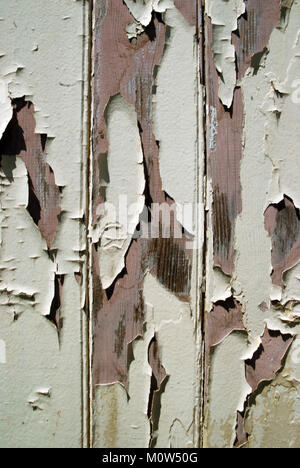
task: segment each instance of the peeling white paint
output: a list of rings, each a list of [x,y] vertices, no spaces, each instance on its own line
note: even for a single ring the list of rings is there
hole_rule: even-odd
[[[230,277],[226,276],[219,268],[214,268],[212,272],[211,273],[213,285],[213,289],[212,302],[215,303],[219,301],[226,301],[232,294],[231,284]]]
[[[144,32],[144,27],[139,23],[134,22],[134,23],[127,25],[126,30],[127,36],[129,40],[136,38]]]
[[[129,439],[131,448],[148,448],[150,439],[150,423],[147,416],[151,381],[151,369],[148,362],[148,348],[153,336],[151,328],[145,334],[143,339],[136,340],[133,344],[133,353],[134,359],[131,363],[129,370],[129,381],[128,396],[124,387],[118,383],[110,385],[102,385],[96,387],[95,407],[95,448],[127,448]]]
[[[177,216],[178,220],[190,234],[195,234],[195,219],[194,204],[197,198],[196,178],[197,162],[198,131],[197,114],[197,53],[195,35],[195,28],[189,25],[178,10],[174,7],[166,12],[165,21],[170,28],[170,34],[162,61],[158,69],[155,83],[156,87],[153,99],[153,114],[154,134],[160,145],[160,171],[162,179],[163,188],[168,195],[174,199],[177,207]]]
[[[195,361],[194,328],[189,305],[183,303],[162,287],[152,275],[148,274],[145,279],[144,295],[146,306],[145,329],[144,337],[133,342],[133,352],[134,358],[129,367],[129,381],[128,400],[125,388],[118,384],[97,387],[95,405],[96,438],[95,439],[96,447],[108,448],[117,447],[126,448],[130,439],[130,447],[148,447],[150,442],[150,423],[147,416],[152,372],[148,362],[148,350],[152,337],[156,336],[162,364],[169,376],[164,391],[161,396],[161,409],[156,447],[161,448],[175,446],[188,448],[193,446],[193,427],[195,392]],[[180,421],[185,430],[175,430],[174,421]],[[185,366],[178,366],[178,362],[184,362]]]
[[[41,388],[36,390],[30,395],[28,399],[28,403],[32,408],[34,411],[37,410],[44,411],[47,407],[49,400],[51,397],[51,388]]]
[[[136,20],[144,26],[148,26],[150,24],[152,17],[152,13],[153,11],[161,13],[165,12],[168,8],[172,8],[173,4],[173,0],[124,0],[130,11]]]
[[[24,96],[35,104],[38,133],[47,133],[47,160],[53,169],[59,185],[64,187],[62,195],[62,214],[51,258],[36,226],[27,212],[28,192],[27,170],[21,159],[3,155],[0,176],[1,232],[0,267],[0,364],[6,363],[9,349],[8,365],[0,365],[0,400],[3,404],[0,414],[0,446],[41,446],[80,446],[82,433],[81,393],[83,320],[80,312],[86,300],[74,277],[84,262],[85,237],[80,227],[83,212],[85,188],[81,173],[85,170],[85,160],[82,156],[82,58],[83,12],[88,2],[54,0],[50,5],[34,0],[27,0],[28,16],[20,9],[17,0],[0,1],[3,11],[1,24],[3,39],[0,66],[0,139],[12,116],[11,99]],[[269,203],[278,203],[286,193],[300,207],[299,174],[300,63],[299,36],[300,2],[288,0],[284,3],[292,11],[284,28],[274,30],[270,42],[270,52],[255,76],[248,74],[241,82],[245,107],[244,153],[241,168],[243,211],[236,224],[236,270],[231,279],[212,267],[212,232],[209,224],[207,235],[206,312],[212,303],[234,296],[243,306],[248,334],[233,333],[212,351],[212,371],[205,443],[210,446],[232,446],[235,438],[236,413],[242,409],[250,388],[245,379],[244,359],[251,359],[261,343],[261,335],[267,323],[268,329],[299,335],[299,290],[300,264],[286,273],[286,288],[274,288],[271,282],[271,241],[264,227],[264,212]],[[148,273],[145,279],[146,324],[144,337],[132,343],[133,357],[129,369],[129,400],[125,389],[118,384],[97,387],[94,416],[96,447],[128,447],[128,439],[133,447],[149,447],[150,426],[147,414],[152,372],[148,362],[148,348],[154,334],[157,338],[163,365],[170,376],[161,399],[162,404],[157,437],[157,448],[193,447],[196,442],[193,438],[197,400],[199,356],[196,343],[194,306],[180,301]],[[160,144],[160,164],[163,187],[178,206],[195,201],[199,147],[197,123],[197,57],[192,51],[195,45],[195,30],[189,26],[170,0],[125,0],[136,21],[126,28],[128,40],[134,39],[150,24],[153,11],[162,12],[170,33],[164,56],[156,77],[156,94],[154,100],[154,133]],[[109,287],[124,266],[124,259],[144,206],[145,181],[141,145],[135,111],[117,96],[111,100],[107,112],[109,151],[107,157],[110,180],[102,180],[102,187],[106,184],[106,206],[91,240],[100,243],[99,253],[101,277],[104,287]],[[295,339],[284,369],[271,385],[265,388],[250,411],[246,426],[250,434],[249,447],[276,445],[297,445],[300,424],[299,385],[299,338]],[[220,80],[220,99],[227,108],[231,106],[236,79],[232,33],[246,5],[240,0],[211,0],[205,5],[213,24],[215,63],[224,81]],[[64,324],[59,342],[56,328],[46,319],[53,298],[55,274],[65,274],[65,280],[61,312]],[[111,207],[119,208],[119,194],[126,196],[131,209],[122,220],[112,214]],[[208,129],[210,149],[214,149],[218,125],[215,110],[210,108],[212,127]],[[189,232],[196,232],[193,217],[185,218],[178,209],[178,219]],[[211,206],[211,186],[207,181],[207,207]],[[197,190],[202,192],[202,179]],[[7,18],[14,18],[16,27]],[[269,300],[281,302],[272,305]]]
[[[85,135],[83,104],[85,97],[82,92],[85,73],[82,68],[85,51],[84,39],[88,7],[87,2],[63,2],[56,0],[50,3],[33,0],[26,0],[26,15],[18,0],[0,0],[1,20],[0,101],[0,138],[12,114],[11,99],[24,97],[35,105],[36,132],[52,138],[46,142],[47,161],[53,170],[57,184],[63,187],[61,219],[51,258],[47,252],[47,247],[26,208],[28,201],[28,177],[26,168],[20,157],[3,155],[0,174],[1,236],[0,263],[0,323],[1,337],[9,351],[7,366],[0,366],[0,398],[1,402],[0,427],[0,447],[78,447],[83,446],[81,377],[82,363],[82,297],[80,289],[74,278],[74,272],[79,272],[84,258],[82,254],[84,238],[81,226],[85,193],[83,173],[86,158],[82,155]],[[54,294],[54,275],[58,272],[65,275],[61,313],[63,324],[59,342],[56,328],[45,316],[49,314]],[[41,393],[39,398],[45,400],[44,411],[33,411],[28,399],[36,399],[35,390]],[[74,83],[72,87],[61,87],[59,82]],[[51,399],[43,392],[51,386]],[[68,14],[70,21],[61,20]]]
[[[243,0],[209,0],[205,5],[207,15],[211,18],[213,27],[213,48],[215,64],[218,72],[221,76],[219,80],[219,97],[223,104],[229,109],[232,105],[234,90],[237,82],[235,58],[235,48],[232,42],[232,32],[237,30],[237,21],[241,15],[245,13],[245,4]]]
[[[105,193],[105,200],[99,222],[93,231],[93,243],[100,242],[99,262],[102,285],[104,289],[109,288],[117,276],[125,266],[125,256],[131,242],[132,237],[139,222],[139,217],[143,210],[145,199],[143,194],[145,186],[145,177],[143,163],[143,154],[136,113],[133,107],[127,104],[119,94],[112,99],[107,108],[107,129],[109,144],[109,149],[107,157],[107,167],[105,162],[106,155],[100,155],[99,164],[101,168],[102,177],[101,186],[106,188]]]
[[[157,340],[161,355],[161,361],[169,377],[164,392],[161,396],[161,408],[156,448],[162,448],[169,447],[172,440],[173,422],[178,419],[186,430],[181,432],[182,440],[178,439],[179,435],[177,431],[177,445],[186,448],[193,446],[193,429],[196,382],[195,383],[195,365],[196,353],[194,327],[189,304],[184,304],[162,287],[154,277],[148,275],[145,280],[144,294],[146,303],[151,305]],[[182,366],[177,364],[181,362],[185,364]]]
[[[207,446],[232,446],[233,440],[229,435],[235,433],[236,413],[243,410],[243,405],[251,390],[245,379],[245,367],[244,360],[251,359],[261,344],[261,338],[266,326],[271,330],[294,335],[299,336],[298,305],[288,301],[299,301],[299,265],[285,274],[286,288],[272,286],[271,241],[264,227],[264,212],[271,203],[279,203],[285,194],[292,198],[295,206],[299,207],[300,192],[297,175],[299,171],[299,126],[300,112],[299,105],[294,102],[297,98],[295,80],[300,77],[299,48],[298,44],[300,5],[299,1],[294,1],[285,30],[274,29],[269,42],[269,52],[264,61],[264,67],[260,67],[256,75],[248,73],[240,83],[243,91],[245,124],[243,142],[243,157],[241,162],[242,212],[237,220],[235,238],[235,272],[230,283],[235,296],[243,304],[244,319],[248,334],[247,340],[234,333],[215,349],[212,358],[212,371],[207,420],[209,426],[205,429]],[[290,382],[300,375],[297,361],[299,348],[294,342],[279,380],[267,386],[263,393],[257,397],[246,423],[246,429],[250,434],[248,447],[261,448],[283,444],[285,446],[298,444],[290,428],[290,438],[283,436],[277,430],[279,420],[287,428],[284,413],[298,428],[297,384]],[[226,282],[222,288],[215,275],[211,275],[212,241],[210,231],[208,235],[207,294],[208,308],[212,307],[210,301],[224,295]],[[228,377],[238,371],[240,376],[230,380],[230,393],[234,398],[225,404]],[[215,21],[214,34],[223,28],[223,17],[211,14]],[[236,290],[234,286],[237,282],[240,286]],[[267,304],[265,308],[259,307],[263,303]],[[289,386],[294,386],[294,390],[288,390]],[[213,143],[213,132],[210,139]]]
[[[295,381],[289,380],[283,372],[272,384],[264,388],[261,393],[256,398],[256,403],[251,409],[247,419],[246,430],[250,434],[248,448],[256,448],[260,447],[267,448],[299,448],[299,440],[298,435],[300,427],[300,420],[299,415],[300,407],[299,402],[300,392],[299,383]]]
[[[0,172],[0,185],[3,219],[1,227],[2,235],[2,248],[0,252],[0,289],[2,293],[0,297],[0,305],[7,306],[6,313],[19,315],[30,298],[28,305],[34,304],[36,312],[46,317],[49,313],[54,293],[54,278],[55,266],[49,257],[39,231],[26,209],[28,198],[28,180],[27,171],[24,163],[21,159],[10,156],[2,156],[2,168]],[[12,174],[13,182],[9,182],[6,176],[12,168]],[[28,259],[29,254],[34,258]],[[27,250],[27,258],[24,256]],[[29,276],[27,271],[31,272]]]
[[[3,80],[0,80],[0,139],[1,139],[6,128],[12,117],[12,109],[11,102],[8,91],[8,87],[7,83]]]
[[[259,70],[257,75],[246,76],[242,81],[245,109],[244,153],[241,165],[241,179],[243,190],[243,212],[237,221],[236,234],[236,245],[237,257],[236,276],[242,285],[242,290],[247,302],[246,310],[247,326],[253,337],[262,335],[264,327],[264,320],[269,318],[273,311],[266,311],[264,316],[257,306],[264,301],[287,301],[282,295],[282,288],[272,285],[270,276],[272,271],[271,258],[271,241],[264,227],[264,212],[270,203],[279,203],[285,193],[292,198],[296,207],[299,199],[299,185],[295,176],[300,167],[298,161],[297,127],[300,115],[298,106],[292,103],[290,96],[292,89],[291,84],[295,76],[300,76],[297,61],[296,37],[299,29],[296,18],[299,13],[299,3],[293,5],[293,11],[283,40],[281,31],[277,28],[272,33],[269,44],[270,51],[266,59],[265,68]],[[279,121],[277,113],[280,112]],[[283,60],[278,60],[279,55]]]
[[[211,369],[211,384],[210,391],[208,425],[206,435],[206,445],[211,448],[229,448],[233,447],[236,435],[235,431],[237,411],[242,409],[247,395],[252,391],[245,378],[245,368],[244,363],[240,357],[246,345],[247,339],[245,334],[235,332],[224,340],[221,344],[214,349],[212,354]]]

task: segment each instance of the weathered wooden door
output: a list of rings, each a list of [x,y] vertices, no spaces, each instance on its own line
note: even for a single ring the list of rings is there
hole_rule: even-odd
[[[188,448],[199,447],[299,447],[300,411],[299,293],[300,261],[299,119],[300,115],[300,0],[25,0],[0,0],[0,204],[1,230],[0,267],[0,447]]]

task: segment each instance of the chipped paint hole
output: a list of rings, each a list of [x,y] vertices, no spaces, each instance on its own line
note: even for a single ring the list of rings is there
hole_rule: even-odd
[[[263,58],[264,58],[268,55],[269,51],[269,50],[266,46],[262,51],[257,53],[252,56],[251,61],[251,66],[253,69],[253,74],[255,77],[258,73],[262,63]]]
[[[118,275],[110,287],[105,290],[106,296],[108,301],[110,301],[113,296],[118,281],[125,277],[127,274],[127,272],[126,265],[121,272]]]
[[[63,319],[60,314],[61,310],[62,300],[62,291],[64,283],[65,275],[57,275],[56,273],[54,281],[55,283],[54,292],[54,296],[52,301],[49,315],[46,318],[52,322],[56,327],[58,331],[59,334],[63,326]]]
[[[81,272],[74,272],[74,275],[75,279],[79,286],[82,286],[83,282],[83,276]]]
[[[152,370],[150,390],[148,404],[148,416],[150,423],[151,428],[151,432],[149,444],[149,448],[154,448],[156,444],[161,410],[161,396],[164,391],[169,378],[167,374],[165,369],[161,363],[158,343],[156,337],[154,336],[151,341],[149,345],[148,352],[148,361],[150,366]]]
[[[42,134],[40,135],[41,141],[42,150],[45,151],[46,148],[47,136],[46,134]]]
[[[6,129],[4,133],[0,142],[0,155],[15,156],[19,155],[22,151],[26,151],[26,145],[22,129],[19,124],[17,116],[17,113],[25,107],[27,103],[24,98],[12,100],[13,112],[13,116]]]
[[[159,22],[164,24],[163,20],[162,15],[161,13],[153,12],[152,15],[152,19],[149,25],[145,27],[145,33],[148,37],[151,42],[154,42],[156,39],[156,33],[155,20],[156,18]]]

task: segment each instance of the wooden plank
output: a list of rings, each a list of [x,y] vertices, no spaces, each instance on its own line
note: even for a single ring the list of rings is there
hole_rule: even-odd
[[[196,32],[197,9],[194,1],[163,6],[130,2],[120,2],[96,0],[94,4],[94,100],[92,193],[93,285],[93,381],[95,388],[94,418],[95,430],[94,447],[123,447],[129,440],[132,446],[139,447],[176,445],[190,446],[194,445],[195,417],[195,405],[199,384],[196,371],[197,345],[194,334],[200,316],[197,303],[199,243],[197,237],[196,205],[203,186],[197,187],[197,181],[204,162],[199,159],[198,96],[198,54]],[[153,378],[156,372],[149,357],[154,338],[162,365],[168,376],[160,395],[160,414],[153,415],[150,402],[154,393],[158,390]],[[121,196],[127,200],[129,211],[118,212]],[[170,359],[171,342],[177,345],[177,353]],[[187,370],[183,377],[182,366]]]
[[[84,290],[81,282],[85,269],[84,264],[85,238],[83,218],[85,206],[85,168],[86,120],[85,97],[86,76],[85,65],[88,6],[86,2],[44,2],[33,0],[26,1],[26,8],[19,0],[1,1],[1,57],[0,61],[1,117],[0,151],[1,159],[1,190],[0,309],[0,397],[1,403],[0,426],[0,447],[27,448],[81,447],[86,445],[86,417],[83,401],[83,343],[86,335],[84,331]]]

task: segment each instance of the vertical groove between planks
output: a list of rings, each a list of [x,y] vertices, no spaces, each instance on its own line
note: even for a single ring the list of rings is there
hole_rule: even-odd
[[[90,234],[91,210],[90,206],[91,194],[90,184],[91,164],[91,138],[92,106],[92,49],[93,31],[92,27],[93,23],[93,0],[84,0],[83,7],[83,61],[82,66],[83,70],[82,91],[82,120],[83,124],[82,133],[82,169],[84,172],[82,180],[84,199],[83,207],[84,217],[84,230],[86,257],[84,269],[83,284],[83,300],[84,304],[82,312],[81,329],[82,363],[82,448],[92,448],[92,392],[91,369],[91,329],[92,325],[91,316],[90,293],[91,295],[90,280],[91,271],[90,262],[90,253],[91,249]]]
[[[201,20],[201,33],[199,30],[199,38],[201,36],[201,40],[199,44],[201,64],[201,79],[203,99],[202,105],[202,109],[199,109],[199,120],[202,121],[203,142],[204,168],[203,199],[204,203],[203,216],[203,231],[202,282],[200,311],[201,317],[201,395],[200,400],[201,405],[200,436],[199,444],[200,448],[204,448],[204,442],[205,406],[205,392],[206,372],[205,361],[206,363],[205,348],[205,332],[207,289],[207,267],[209,259],[208,242],[209,213],[207,209],[208,192],[209,188],[208,179],[208,159],[207,136],[207,69],[206,58],[207,36],[205,10],[206,4],[206,0],[199,0],[202,6],[199,6],[201,13],[200,22]],[[202,119],[200,119],[201,113],[202,111]]]

